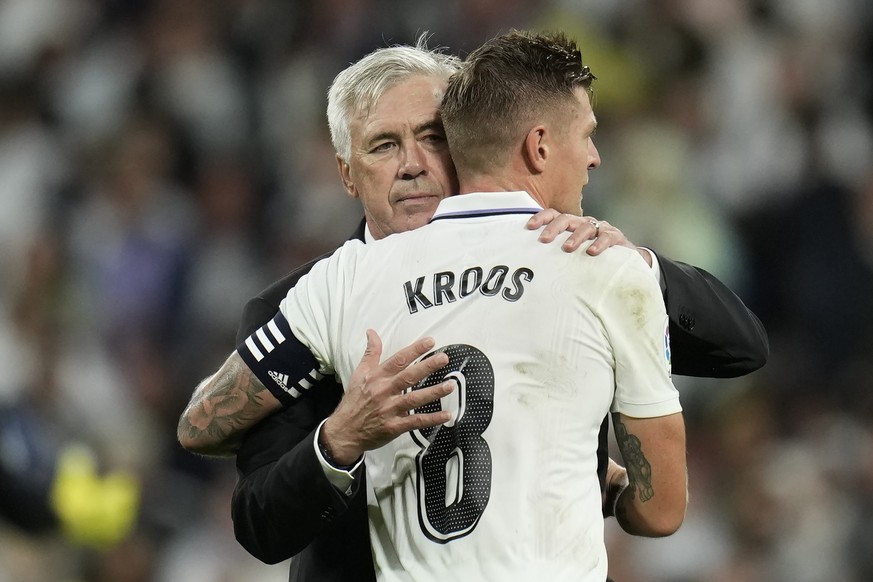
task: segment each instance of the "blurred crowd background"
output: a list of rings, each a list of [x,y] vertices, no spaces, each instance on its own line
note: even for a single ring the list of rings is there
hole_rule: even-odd
[[[866,0],[320,0],[0,0],[0,582],[197,582],[285,581],[288,565],[266,566],[249,557],[233,539],[228,505],[236,474],[231,460],[203,460],[181,450],[175,440],[175,424],[195,385],[230,353],[243,303],[275,278],[346,239],[362,214],[341,188],[324,116],[326,88],[337,72],[376,47],[413,42],[423,30],[432,33],[430,44],[463,56],[483,41],[510,28],[561,29],[577,39],[596,76],[597,143],[604,161],[586,190],[585,212],[617,225],[636,243],[704,268],[728,282],[760,317],[769,331],[772,355],[765,369],[735,381],[677,378],[688,421],[691,503],[685,526],[669,540],[633,540],[608,524],[611,571],[620,582],[860,582],[873,580],[873,4]]]

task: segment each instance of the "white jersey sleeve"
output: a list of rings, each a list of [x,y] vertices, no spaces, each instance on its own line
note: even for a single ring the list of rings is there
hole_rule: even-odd
[[[338,341],[347,288],[353,277],[357,250],[364,245],[357,241],[351,241],[330,257],[316,263],[308,274],[302,277],[281,302],[279,312],[271,321],[254,332],[237,348],[237,352],[267,389],[285,406],[291,405],[307,392],[318,387],[325,377],[335,375],[337,349],[344,344]]]
[[[291,288],[280,306],[280,313],[285,317],[294,336],[309,349],[320,365],[320,374],[335,374],[337,367],[337,357],[343,347],[342,324],[343,311],[355,307],[347,305],[347,298],[354,279],[357,254],[365,251],[365,245],[360,241],[354,240],[346,243],[330,257],[317,263],[308,274],[301,278],[295,287]]]
[[[615,389],[611,412],[639,418],[658,417],[682,411],[678,392],[671,380],[668,318],[659,286],[646,264],[631,256],[616,272],[604,291],[598,310],[614,353]]]

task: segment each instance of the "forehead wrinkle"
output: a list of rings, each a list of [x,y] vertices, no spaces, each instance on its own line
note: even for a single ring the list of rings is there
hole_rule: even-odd
[[[432,130],[444,131],[440,120],[435,118],[423,122],[411,128],[414,136]],[[398,141],[402,138],[402,131],[388,130],[383,130],[369,137],[365,141],[365,143],[371,143],[385,139],[392,139]]]

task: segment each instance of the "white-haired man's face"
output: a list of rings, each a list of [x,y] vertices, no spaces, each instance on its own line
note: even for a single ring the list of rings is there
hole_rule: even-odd
[[[356,115],[350,124],[351,152],[349,161],[337,157],[339,169],[345,188],[350,195],[361,200],[369,229],[375,238],[382,238],[391,234],[415,229],[428,223],[442,199],[456,193],[458,188],[456,174],[451,160],[438,110],[446,84],[444,79],[427,76],[414,76],[386,90],[373,108]]]

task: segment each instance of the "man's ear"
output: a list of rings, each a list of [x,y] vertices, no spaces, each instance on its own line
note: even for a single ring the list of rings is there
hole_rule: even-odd
[[[546,164],[550,153],[550,137],[546,125],[537,125],[529,130],[524,139],[522,153],[529,170],[535,174],[539,174],[545,171]]]
[[[336,159],[340,176],[346,191],[351,197],[358,198],[359,196],[357,189],[351,177],[349,164],[337,153]]]

